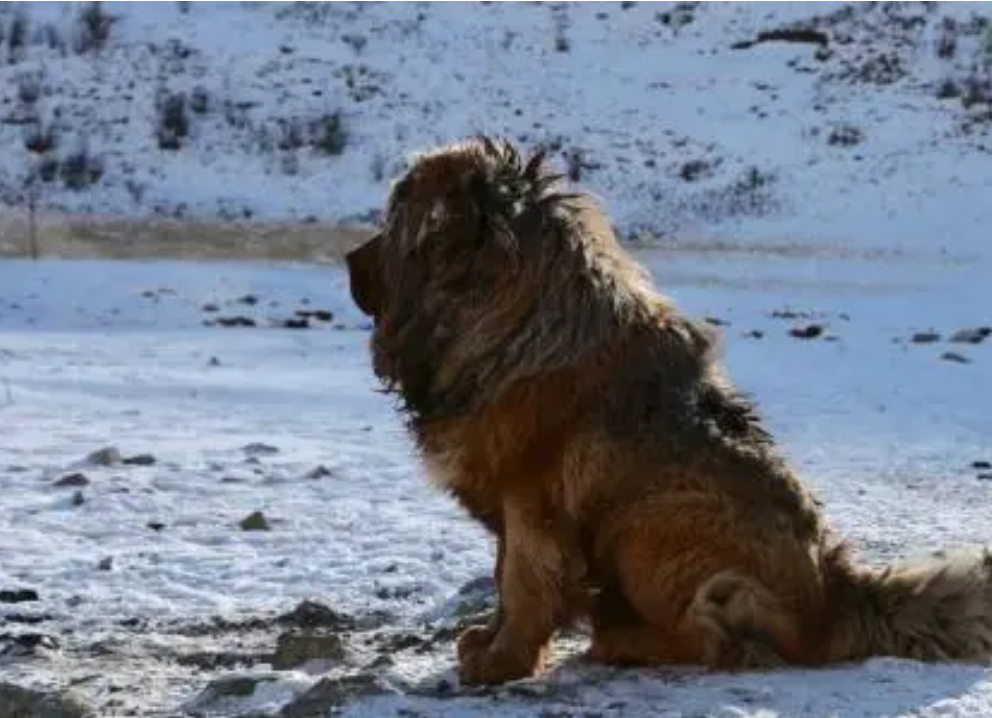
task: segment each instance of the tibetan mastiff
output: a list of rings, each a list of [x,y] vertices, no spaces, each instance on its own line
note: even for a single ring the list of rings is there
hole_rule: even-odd
[[[712,328],[681,313],[619,243],[604,212],[590,194],[568,187],[539,152],[527,158],[508,141],[477,136],[433,149],[418,156],[391,189],[379,233],[346,255],[353,301],[374,320],[371,349],[373,371],[396,397],[430,478],[491,532],[497,543],[495,570],[500,602],[489,623],[467,629],[458,640],[459,673],[463,684],[495,684],[533,675],[541,669],[547,647],[556,630],[581,620],[591,631],[588,659],[615,665],[689,664],[720,670],[820,665],[884,654],[928,660],[987,660],[992,652],[992,558],[987,551],[878,569],[859,564],[825,524],[819,504],[788,465],[749,399],[735,388],[721,367]]]

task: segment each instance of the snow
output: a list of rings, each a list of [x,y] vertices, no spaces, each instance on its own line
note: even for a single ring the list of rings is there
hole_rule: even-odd
[[[939,60],[932,48],[945,16],[965,25],[977,2],[861,10],[829,27],[853,38],[819,61],[808,45],[764,44],[732,51],[729,44],[793,20],[836,11],[838,3],[635,4],[358,4],[192,3],[106,3],[117,20],[99,58],[32,44],[19,62],[0,65],[6,100],[23,72],[42,68],[53,92],[40,103],[70,119],[60,153],[84,136],[106,169],[99,183],[79,193],[47,185],[40,199],[46,210],[137,217],[157,213],[351,221],[379,207],[404,154],[481,128],[535,141],[561,136],[560,163],[574,147],[583,151],[582,185],[598,193],[624,234],[648,233],[668,241],[633,245],[664,291],[689,313],[721,319],[725,358],[735,382],[754,396],[783,447],[822,500],[829,519],[874,563],[992,541],[988,518],[992,485],[972,463],[992,460],[991,339],[976,345],[948,342],[957,329],[991,325],[989,123],[964,130],[965,109],[935,97],[936,82],[962,72],[982,53],[981,36],[961,31],[956,57]],[[367,356],[368,322],[351,304],[341,265],[150,261],[0,260],[0,589],[34,588],[40,602],[0,605],[0,640],[28,629],[55,635],[61,646],[45,657],[19,660],[0,654],[0,680],[79,686],[104,714],[174,715],[213,678],[171,659],[187,650],[270,650],[274,635],[195,632],[219,616],[234,623],[284,612],[308,598],[360,617],[382,611],[401,630],[445,619],[466,583],[491,571],[492,547],[483,532],[426,482],[390,399],[378,392]],[[576,664],[568,640],[551,675],[493,693],[459,690],[441,697],[432,687],[452,677],[454,650],[399,652],[384,675],[393,693],[354,702],[343,715],[520,716],[976,716],[992,714],[992,671],[980,666],[931,666],[884,658],[824,671],[704,676],[684,671],[615,671]],[[350,138],[341,156],[262,148],[278,117],[311,118],[341,109]],[[174,91],[208,87],[215,109],[192,119],[191,136],[179,153],[158,150],[153,96],[162,84]],[[265,672],[254,696],[232,701],[225,716],[276,710],[321,677],[310,670]],[[14,206],[26,162],[20,125],[0,124],[0,196]],[[842,78],[860,52],[869,58],[881,46],[899,56],[907,75],[891,85]],[[52,22],[68,36],[80,8],[68,3],[38,3],[24,9],[38,28]],[[106,445],[157,459],[152,466],[91,466],[84,457]],[[298,309],[330,309],[334,320],[303,331],[278,326]],[[856,147],[830,145],[824,137],[840,123],[865,133]],[[251,102],[245,130],[234,130],[225,118],[224,101]],[[80,505],[56,480],[78,470],[87,476]],[[221,328],[203,322],[232,314],[254,317],[258,327]],[[826,326],[826,338],[797,340],[788,329],[813,321]],[[246,533],[237,524],[258,509],[272,530]],[[731,190],[753,166],[760,180],[742,199]],[[709,167],[695,182],[678,178],[693,159]],[[934,344],[912,343],[912,334],[933,328],[942,338]],[[569,52],[554,52],[556,25],[566,28]],[[656,19],[661,12],[695,17],[687,24]],[[164,49],[172,37],[191,50],[187,56]],[[300,165],[294,176],[280,169],[290,153]],[[0,10],[0,25],[10,27],[10,3]],[[45,618],[34,626],[19,623],[24,613]],[[968,363],[941,359],[950,350]]]
[[[57,181],[41,184],[40,205],[59,211],[275,219],[314,217],[327,221],[362,222],[376,209],[407,154],[476,131],[505,134],[531,145],[552,143],[561,161],[579,152],[584,184],[609,200],[618,224],[624,231],[674,235],[743,232],[752,237],[828,240],[862,233],[862,212],[892,212],[903,244],[947,241],[944,207],[953,196],[960,226],[979,227],[983,215],[974,209],[990,191],[988,121],[965,130],[969,113],[960,101],[937,98],[940,82],[985,76],[992,61],[987,29],[968,20],[984,12],[983,3],[864,5],[845,15],[843,3],[757,3],[611,5],[522,3],[205,3],[103,4],[115,19],[100,53],[78,53],[48,40],[79,35],[80,3],[41,3],[0,9],[0,25],[25,12],[34,39],[0,74],[8,101],[0,111],[7,118],[38,117],[59,136],[54,155],[60,158],[84,145],[103,163],[101,180],[84,191],[67,190]],[[820,60],[809,44],[769,43],[738,51],[730,46],[765,30],[816,15],[831,18],[826,27],[838,40]],[[28,125],[0,123],[0,194],[7,203],[21,203],[31,159],[23,144]],[[192,94],[199,87],[210,99],[205,113],[189,112],[189,135],[177,151],[158,148],[159,99],[164,92]],[[282,148],[283,128],[336,114],[341,115],[348,141],[341,154],[328,156],[310,146]],[[769,221],[767,213],[720,206],[699,212],[753,167],[762,172],[779,212]],[[893,82],[861,80],[856,73],[883,55],[906,72]],[[941,59],[933,51],[945,20],[957,21],[955,56]],[[865,139],[853,148],[827,142],[832,129],[843,124],[857,128]],[[40,78],[42,97],[30,105],[16,98],[26,78]],[[678,175],[690,161],[705,161],[710,169],[694,182]],[[903,211],[908,202],[917,208],[910,223]]]

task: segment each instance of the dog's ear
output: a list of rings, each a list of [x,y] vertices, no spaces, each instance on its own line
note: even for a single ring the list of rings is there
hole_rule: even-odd
[[[382,313],[385,294],[385,286],[382,275],[380,258],[382,239],[382,234],[377,234],[363,244],[353,249],[344,256],[348,270],[351,295],[357,307],[366,315],[376,318]]]

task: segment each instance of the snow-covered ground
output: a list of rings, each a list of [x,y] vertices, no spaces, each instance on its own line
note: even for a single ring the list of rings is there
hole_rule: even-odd
[[[368,221],[407,152],[477,130],[504,132],[527,143],[560,140],[557,160],[601,196],[622,231],[664,236],[636,250],[661,285],[685,310],[721,322],[730,374],[756,398],[785,449],[825,503],[828,516],[874,562],[992,539],[988,518],[992,497],[992,337],[975,344],[951,340],[956,331],[992,326],[990,126],[985,85],[992,48],[984,4],[690,3],[487,4],[363,3],[106,3],[114,20],[103,48],[78,52],[73,40],[85,3],[0,5],[0,196],[20,208],[32,115],[60,138],[46,157],[63,163],[83,142],[103,173],[86,189],[66,190],[60,169],[37,195],[43,210],[138,217],[157,214]],[[377,392],[366,353],[367,323],[350,304],[345,276],[338,265],[3,260],[0,273],[0,715],[12,705],[9,686],[72,688],[99,716],[304,715],[307,696],[352,716],[946,716],[992,715],[992,670],[881,659],[828,671],[704,676],[672,671],[613,672],[574,663],[577,639],[566,636],[551,676],[490,692],[466,692],[453,685],[452,625],[483,608],[489,594],[464,588],[491,570],[491,547],[483,534],[425,482],[389,400]],[[348,616],[331,620],[343,645],[331,662],[273,670],[277,644],[307,622],[291,611],[306,599]],[[177,151],[158,148],[160,88],[193,96],[198,85],[206,90],[206,112],[188,111],[189,133]],[[813,16],[829,45],[771,42],[734,50],[732,44]],[[346,138],[341,154],[324,154],[307,124],[340,111]],[[21,12],[28,20],[25,43],[11,56],[11,26]],[[92,451],[115,446],[124,461],[86,461]],[[258,510],[270,530],[244,531],[240,522]],[[789,334],[813,323],[824,331],[807,340]],[[966,97],[938,98],[947,79]],[[39,97],[28,102],[33,76],[43,76]],[[217,326],[231,318],[251,319],[255,326]],[[285,327],[309,311],[308,329]]]
[[[286,702],[324,675],[266,669],[278,632],[273,625],[211,629],[217,616],[234,625],[288,612],[302,599],[313,599],[359,619],[383,613],[387,629],[416,635],[455,601],[462,586],[491,569],[491,547],[480,531],[424,481],[388,399],[376,393],[366,354],[367,327],[350,304],[341,267],[206,264],[7,261],[0,265],[0,473],[0,590],[35,589],[40,600],[0,606],[7,641],[26,632],[52,637],[59,648],[23,656],[10,644],[0,666],[6,680],[73,684],[108,715],[129,706],[138,715],[168,715],[203,689],[215,668],[198,673],[196,655],[252,654],[265,683],[250,697],[213,704],[219,715],[239,715]],[[878,258],[807,256],[796,246],[794,256],[647,250],[639,254],[685,310],[725,322],[726,358],[738,383],[755,394],[786,449],[825,501],[830,517],[875,561],[992,539],[988,518],[992,486],[971,463],[992,460],[990,396],[992,341],[976,345],[948,342],[953,331],[989,323],[988,257],[922,253]],[[658,673],[619,674],[567,665],[548,681],[493,697],[441,695],[437,681],[451,679],[452,645],[444,640],[422,652],[354,644],[336,670],[364,670],[386,651],[394,664],[378,672],[398,694],[356,702],[350,715],[487,715],[494,707],[521,715],[980,715],[992,708],[992,672],[886,660],[822,673],[724,677]],[[151,466],[86,464],[84,457],[105,445],[156,458]],[[330,309],[335,318],[307,330],[278,325],[297,310]],[[264,513],[271,531],[243,532],[238,523],[256,509]],[[203,326],[203,321],[228,316],[256,317],[257,327]],[[788,330],[813,322],[827,327],[820,339],[795,339]],[[913,333],[934,328],[943,337],[932,345],[908,342]],[[60,487],[55,482],[81,472],[89,483]],[[941,360],[951,350],[972,363]]]

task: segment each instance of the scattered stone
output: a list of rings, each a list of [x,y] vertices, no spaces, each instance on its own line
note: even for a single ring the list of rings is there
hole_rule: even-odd
[[[239,303],[244,304],[249,306],[253,306],[257,304],[259,300],[257,296],[252,294],[247,294],[235,300]]]
[[[71,501],[73,507],[77,507],[83,505],[85,502],[85,497],[82,490],[76,490],[73,495]]]
[[[978,473],[977,478],[980,480],[992,480],[992,472],[986,472],[982,473]]]
[[[220,366],[221,363],[219,359],[215,356],[211,356],[208,362],[208,366],[215,367]]]
[[[306,329],[310,328],[309,318],[303,317],[294,317],[292,318],[288,318],[282,321],[281,326],[288,329]]]
[[[954,333],[948,340],[953,343],[963,343],[978,344],[984,341],[992,332],[992,328],[988,327],[980,327],[972,329],[962,329]]]
[[[15,635],[5,634],[0,635],[0,655],[4,658],[25,658],[39,656],[59,650],[60,645],[57,639],[50,635],[34,632],[28,632]]]
[[[303,632],[291,631],[282,634],[278,637],[275,652],[272,658],[272,667],[277,670],[284,670],[294,668],[314,660],[322,660],[340,662],[345,658],[345,647],[341,638],[337,633],[321,631],[317,632],[309,631]]]
[[[770,315],[772,318],[793,320],[796,319],[808,319],[813,317],[812,313],[808,312],[792,310],[793,309],[784,309],[780,310],[773,310]]]
[[[262,662],[270,662],[272,658],[271,654],[265,653],[244,653],[221,651],[199,651],[180,655],[175,656],[176,663],[183,666],[192,667],[205,671],[229,670],[240,668],[250,668]]]
[[[71,691],[56,692],[25,688],[6,682],[0,682],[0,718],[90,718],[97,715],[88,708]]]
[[[157,532],[161,531],[165,528],[166,524],[162,522],[152,520],[154,521],[150,521],[146,524],[147,528],[148,528]]]
[[[321,679],[302,695],[283,707],[279,714],[279,718],[313,718],[330,714],[334,710],[360,699],[372,696],[385,694],[390,691],[376,676],[364,674],[352,675]]]
[[[253,318],[242,316],[229,316],[227,317],[219,317],[212,322],[205,322],[206,325],[211,326],[215,325],[227,328],[238,327],[255,327],[256,323]]]
[[[943,353],[940,358],[946,361],[963,364],[968,364],[971,360],[957,352],[949,351]]]
[[[123,464],[131,466],[151,466],[156,463],[156,459],[153,455],[145,453],[127,457],[122,460]]]
[[[316,479],[327,478],[333,476],[333,472],[323,465],[319,465],[308,472],[304,476],[305,479]]]
[[[195,718],[205,718],[220,715],[241,715],[238,708],[243,699],[251,697],[260,685],[277,680],[277,676],[269,674],[260,674],[256,675],[233,675],[220,677],[210,681],[200,694],[183,706],[184,713]]]
[[[809,324],[804,326],[798,326],[794,327],[789,330],[789,335],[795,338],[806,339],[813,339],[819,337],[823,334],[824,328],[822,325],[816,324]]]
[[[245,531],[267,531],[271,529],[270,525],[267,519],[261,511],[254,511],[239,522],[240,528]]]
[[[219,306],[214,303],[206,303],[202,305],[201,310],[204,312],[211,313],[219,311]]]
[[[243,446],[242,451],[249,456],[253,457],[273,455],[279,453],[278,447],[260,442],[253,442]]]
[[[15,603],[35,602],[40,600],[37,591],[33,589],[15,589],[11,590],[0,590],[0,603],[14,604]]]
[[[726,320],[716,317],[712,317],[708,316],[704,318],[704,321],[711,325],[716,326],[729,326],[730,322]]]
[[[97,566],[98,570],[105,571],[111,571],[113,567],[113,557],[104,557],[98,562]]]
[[[296,315],[304,318],[315,319],[324,322],[329,322],[333,321],[335,315],[332,311],[323,309],[309,309],[305,310],[295,310]]]
[[[737,50],[748,49],[762,43],[771,42],[780,42],[812,44],[822,47],[828,46],[830,38],[825,32],[809,27],[783,27],[759,32],[755,38],[751,40],[738,41],[730,45],[730,49]]]
[[[5,613],[3,618],[6,622],[27,625],[33,625],[48,621],[53,620],[53,616],[49,614]]]
[[[977,470],[992,469],[992,462],[987,461],[983,460],[979,460],[972,462],[971,467]]]
[[[764,332],[761,330],[752,330],[745,332],[742,336],[746,338],[761,339],[764,337]]]
[[[86,458],[86,463],[97,466],[112,466],[120,463],[122,459],[120,451],[115,446],[107,446],[91,453]]]
[[[914,333],[910,340],[912,343],[921,344],[931,344],[940,341],[941,336],[938,332],[931,330]]]
[[[90,485],[90,481],[83,473],[75,472],[66,475],[59,479],[54,484],[55,487],[84,487]]]
[[[352,617],[334,610],[329,607],[314,601],[304,600],[288,613],[281,615],[276,619],[277,623],[308,629],[321,628],[339,630],[350,630],[354,628],[356,623]]]

